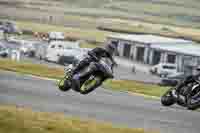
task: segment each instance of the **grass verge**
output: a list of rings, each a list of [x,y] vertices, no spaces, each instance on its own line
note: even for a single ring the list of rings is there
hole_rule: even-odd
[[[59,26],[46,24],[35,23],[26,21],[17,21],[16,23],[19,28],[22,29],[26,29],[30,30],[34,32],[43,32],[47,33],[52,31],[56,31],[63,32],[67,35],[65,36],[74,37],[76,38],[94,40],[98,42],[103,42],[105,40],[106,36],[110,34],[110,32],[97,30],[98,29],[85,29],[75,28]]]
[[[97,46],[97,45],[86,42],[82,43],[80,43],[80,47],[83,48],[96,48]],[[102,44],[102,46],[103,46],[103,45]]]
[[[17,72],[21,73],[30,74],[43,77],[54,78],[58,79],[64,76],[64,72],[62,69],[56,68],[50,68],[47,66],[46,65],[34,64],[26,62],[19,62],[13,61],[6,59],[0,59],[0,69]],[[109,80],[104,83],[104,87],[108,89],[112,88],[113,90],[128,91],[136,93],[139,93],[152,96],[160,96],[166,91],[167,87],[163,87],[156,85],[147,84],[141,83],[135,81],[125,80]]]
[[[104,83],[104,87],[107,88],[112,88],[114,90],[125,91],[129,91],[134,93],[138,93],[151,96],[155,96],[159,97],[163,95],[162,94],[169,88],[167,87],[163,87],[156,85],[150,84],[146,84],[135,81],[129,80],[108,80]]]
[[[64,74],[64,70],[56,68],[52,68],[45,66],[47,65],[37,64],[33,64],[29,62],[18,62],[6,59],[0,59],[0,69],[5,70],[16,72],[22,73],[25,74],[32,74],[38,76],[52,78],[61,78]]]
[[[106,39],[106,37],[114,32],[123,33],[132,33],[130,34],[142,33],[158,35],[175,38],[183,38],[195,41],[200,42],[199,36],[200,34],[200,30],[195,28],[189,27],[185,27],[177,26],[166,24],[150,23],[139,21],[121,20],[113,19],[113,18],[106,20],[99,18],[98,19],[100,22],[99,21],[97,25],[96,19],[92,18],[88,20],[84,17],[78,16],[79,17],[75,16],[73,17],[77,19],[77,23],[78,22],[84,26],[76,27],[78,28],[72,27],[66,27],[55,25],[43,24],[25,21],[17,21],[16,23],[19,27],[21,29],[25,29],[23,28],[30,30],[34,32],[42,32],[59,31],[64,32],[68,37],[77,38],[85,40],[90,40],[98,42],[104,42]],[[83,23],[87,23],[87,21],[89,21],[88,26],[85,27]],[[86,22],[83,22],[84,18]],[[92,26],[92,25],[96,25],[97,26]],[[101,27],[102,28],[97,28],[97,27]]]
[[[8,106],[0,106],[0,132],[3,133],[148,133],[144,129],[140,129],[120,128],[114,127],[110,124],[104,123],[98,123],[92,120],[81,120],[74,118],[68,118],[66,117],[62,114],[39,112],[34,112],[30,110],[32,109],[26,109],[18,107]],[[153,131],[148,131],[148,132],[149,133],[153,133]]]

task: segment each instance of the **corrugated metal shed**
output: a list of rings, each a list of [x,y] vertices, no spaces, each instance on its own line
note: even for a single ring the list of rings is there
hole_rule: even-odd
[[[157,43],[162,44],[169,43],[167,44],[172,43],[181,43],[181,44],[185,43],[183,44],[188,43],[192,43],[192,41],[182,39],[178,39],[166,37],[164,37],[153,35],[148,35],[142,34],[144,35],[130,34],[114,34],[116,35],[112,34],[114,35],[109,35],[108,38],[114,38],[123,40],[132,41],[144,43],[150,44],[148,43],[152,44],[156,43],[157,45]]]
[[[199,56],[200,56],[200,45],[196,44],[187,44],[183,45],[175,44],[172,45],[168,44],[168,45],[166,44],[162,45],[158,44],[154,44],[150,46],[151,48],[160,50],[169,51],[177,53],[181,53],[186,55]]]

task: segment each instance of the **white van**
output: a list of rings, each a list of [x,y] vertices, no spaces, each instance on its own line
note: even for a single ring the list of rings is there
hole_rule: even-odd
[[[150,72],[158,75],[162,77],[162,76],[166,76],[170,74],[174,74],[178,72],[177,69],[177,65],[176,64],[164,63],[160,63],[154,66],[150,69]]]
[[[47,48],[45,60],[46,59],[47,61],[58,62],[60,57],[63,56],[73,56],[77,58],[81,58],[85,52],[79,47],[79,42],[62,41],[52,41]]]
[[[49,39],[52,40],[64,40],[65,36],[63,32],[50,32],[49,35]]]

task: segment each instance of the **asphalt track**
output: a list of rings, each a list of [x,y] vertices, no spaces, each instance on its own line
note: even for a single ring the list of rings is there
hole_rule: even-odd
[[[68,116],[75,116],[83,118],[95,119],[101,121],[112,122],[113,124],[130,127],[161,130],[159,132],[166,133],[200,133],[200,112],[194,111],[189,111],[181,107],[177,106],[168,107],[164,107],[160,105],[160,101],[155,99],[150,99],[139,96],[129,94],[125,92],[116,92],[99,88],[92,93],[86,96],[70,91],[65,93],[61,92],[56,89],[55,81],[43,80],[38,78],[34,78],[29,76],[20,75],[10,72],[0,71],[0,104],[9,104],[21,106],[31,107],[33,110],[38,111],[59,112],[64,113]]]

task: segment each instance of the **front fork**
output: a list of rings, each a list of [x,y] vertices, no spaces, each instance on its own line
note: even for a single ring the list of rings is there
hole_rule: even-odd
[[[69,70],[65,70],[65,74],[63,78],[62,78],[57,82],[57,86],[58,86],[60,90],[64,90],[65,89],[64,86],[65,88],[65,83],[68,79],[68,83],[69,81],[71,85],[71,78],[72,74],[71,76],[71,70],[67,69]]]

